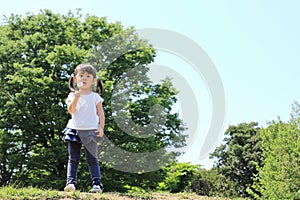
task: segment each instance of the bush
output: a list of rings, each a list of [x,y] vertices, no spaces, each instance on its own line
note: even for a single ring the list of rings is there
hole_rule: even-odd
[[[190,190],[190,191],[194,192],[199,195],[211,196],[228,197],[236,197],[238,196],[238,192],[234,190],[235,186],[234,182],[233,182],[221,174],[219,174],[216,168],[213,168],[209,170],[201,169],[196,173],[191,183]]]
[[[158,189],[161,190],[170,191],[171,193],[182,192],[186,191],[189,189],[190,185],[195,173],[199,167],[198,165],[194,165],[187,163],[175,163],[164,168],[164,169],[166,173],[166,177],[164,181],[160,183],[159,184]]]

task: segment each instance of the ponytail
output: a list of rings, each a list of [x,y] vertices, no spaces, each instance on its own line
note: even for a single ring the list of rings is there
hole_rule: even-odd
[[[104,91],[102,83],[98,77],[97,79],[97,87],[96,88],[98,89],[95,89],[99,91],[97,92],[101,95],[102,95]]]

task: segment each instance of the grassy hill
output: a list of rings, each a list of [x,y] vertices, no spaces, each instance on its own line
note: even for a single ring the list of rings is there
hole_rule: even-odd
[[[181,200],[185,199],[194,200],[217,200],[215,199],[223,200],[227,200],[224,198],[215,198],[211,197],[199,196],[193,193],[179,193],[175,194],[165,193],[133,193],[129,194],[113,193],[105,193],[99,194],[85,193],[77,191],[73,192],[65,192],[53,190],[48,190],[33,188],[20,188],[8,187],[0,188],[0,199],[21,200],[27,199],[46,200],[53,200],[51,199],[60,200],[70,200],[74,199],[81,200],[90,200],[94,199],[111,200],[132,200],[142,199],[165,200]]]

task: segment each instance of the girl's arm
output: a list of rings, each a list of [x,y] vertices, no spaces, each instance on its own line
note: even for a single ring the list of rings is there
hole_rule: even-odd
[[[97,131],[98,132],[99,132],[98,136],[101,137],[104,135],[104,131],[102,130],[104,130],[105,118],[104,112],[102,104],[102,101],[98,103],[96,107],[97,109],[97,113],[99,117],[99,127]]]
[[[77,90],[75,93],[75,96],[73,100],[67,100],[68,111],[70,114],[74,114],[76,111],[76,106],[80,96],[80,94]]]

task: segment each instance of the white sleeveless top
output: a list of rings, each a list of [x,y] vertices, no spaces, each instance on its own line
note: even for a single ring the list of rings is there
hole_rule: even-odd
[[[76,105],[76,111],[68,122],[67,127],[72,129],[81,130],[89,130],[98,129],[99,124],[99,116],[97,115],[97,111],[96,106],[99,102],[103,102],[104,100],[100,95],[94,92],[89,93],[91,94],[84,95],[80,95],[80,96]],[[75,97],[75,93],[71,91],[68,96],[66,101],[73,100]]]

